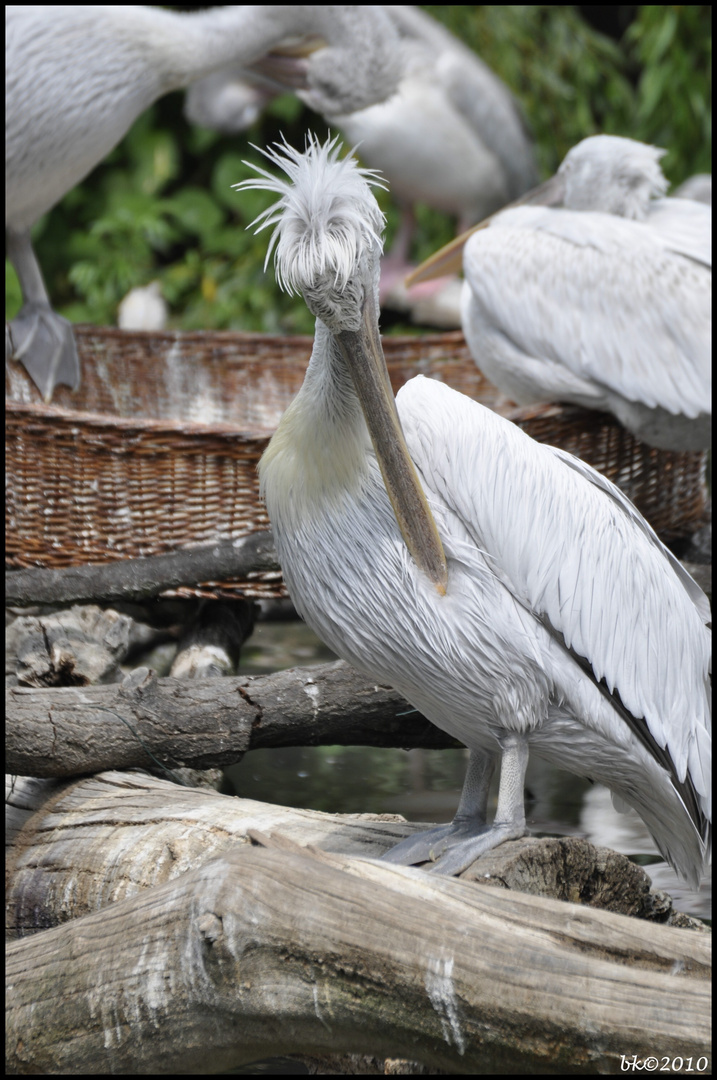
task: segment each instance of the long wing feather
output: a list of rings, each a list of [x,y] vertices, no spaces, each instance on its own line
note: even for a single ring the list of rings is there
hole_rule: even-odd
[[[669,197],[655,200],[651,203],[646,223],[649,228],[655,232],[670,251],[691,259],[711,269],[712,257],[711,207],[692,200]]]

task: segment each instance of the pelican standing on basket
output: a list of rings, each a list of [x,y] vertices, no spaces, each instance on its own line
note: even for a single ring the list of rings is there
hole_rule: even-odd
[[[134,6],[51,6],[11,6],[6,9],[6,219],[8,256],[16,269],[23,295],[23,307],[6,332],[6,352],[22,362],[47,401],[60,382],[76,388],[81,375],[71,325],[53,311],[30,240],[30,227],[109,153],[141,114],[158,98],[234,61],[255,67],[301,95],[313,107],[329,115],[364,107],[393,93],[400,76],[397,33],[381,8],[349,6],[230,6],[189,13]],[[288,50],[281,44],[289,37],[293,40]]]
[[[477,365],[497,387],[519,404],[561,400],[613,413],[638,439],[662,449],[699,450],[711,445],[711,207],[690,200],[664,197],[667,184],[658,162],[664,151],[626,138],[601,135],[587,138],[569,152],[554,178],[445,247],[408,277],[412,284],[459,268],[462,253],[465,280],[462,301],[463,330]]]
[[[264,153],[290,180],[254,166],[260,177],[236,186],[274,191],[280,201],[257,218],[261,228],[275,226],[267,257],[274,251],[278,282],[288,291],[300,291],[317,319],[313,352],[302,388],[284,415],[260,465],[261,483],[289,593],[305,620],[338,654],[373,678],[393,685],[433,722],[465,743],[473,753],[455,822],[402,842],[387,857],[409,863],[435,859],[438,872],[458,873],[485,850],[525,833],[523,790],[529,751],[607,786],[639,812],[665,858],[691,882],[697,882],[706,848],[709,812],[709,611],[706,597],[622,493],[589,466],[561,451],[535,442],[508,421],[441,383],[418,376],[392,395],[379,337],[377,295],[383,219],[369,186],[376,175],[339,156],[336,138],[322,146],[310,138],[304,155],[287,145]],[[489,781],[499,758],[502,770],[494,825],[485,824]]]

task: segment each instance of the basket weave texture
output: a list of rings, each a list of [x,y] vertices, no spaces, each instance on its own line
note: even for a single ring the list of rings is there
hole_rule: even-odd
[[[311,349],[311,339],[225,332],[135,332],[80,326],[75,328],[82,369],[82,386],[76,394],[58,387],[52,405],[44,405],[19,364],[9,364],[6,407],[6,564],[12,568],[38,566],[55,568],[164,553],[246,535],[270,527],[259,493],[256,466],[281,416],[301,385]],[[637,441],[608,415],[557,405],[518,410],[506,402],[501,409],[533,437],[575,453],[618,484],[634,502],[664,540],[688,534],[700,526],[705,504],[705,453],[658,451]],[[418,372],[436,378],[495,409],[500,394],[478,371],[460,332],[415,337],[385,338],[383,344],[394,391]],[[238,582],[209,583],[187,594],[266,598],[286,595],[280,576],[266,572]]]

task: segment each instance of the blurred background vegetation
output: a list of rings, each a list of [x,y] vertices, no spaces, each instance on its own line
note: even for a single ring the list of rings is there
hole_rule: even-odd
[[[229,137],[189,125],[183,115],[183,92],[165,97],[139,119],[114,152],[36,226],[33,236],[54,306],[72,321],[115,325],[118,304],[130,288],[158,279],[170,310],[170,326],[186,329],[236,329],[294,333],[313,333],[313,321],[301,299],[280,294],[272,273],[263,271],[268,234],[255,236],[245,228],[274,197],[262,192],[235,193],[230,186],[251,174],[241,159],[259,160],[250,142],[263,147],[284,133],[289,142],[301,146],[307,128],[324,137],[328,124],[291,95],[278,97],[245,135]],[[425,8],[471,46],[514,91],[534,132],[542,175],[553,173],[569,148],[586,136],[600,132],[620,134],[665,147],[664,170],[674,185],[696,172],[711,172],[711,8],[707,6],[435,6]],[[420,260],[453,236],[454,222],[426,206],[421,209],[413,256]],[[14,272],[6,260],[6,318],[15,315],[21,298]],[[388,219],[388,241],[399,217],[386,192],[378,195]]]

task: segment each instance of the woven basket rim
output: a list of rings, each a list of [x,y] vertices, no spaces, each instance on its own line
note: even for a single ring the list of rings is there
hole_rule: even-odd
[[[74,423],[90,428],[113,427],[120,430],[172,435],[180,432],[186,435],[233,437],[260,440],[270,438],[276,427],[250,428],[226,422],[204,423],[179,417],[159,420],[141,416],[123,417],[113,413],[93,412],[41,401],[25,402],[6,395],[6,415],[60,421],[66,425]],[[310,349],[314,339],[314,335],[294,335],[268,334],[256,331],[174,330],[140,330],[126,331],[116,327],[100,327],[89,324],[76,324],[74,328],[88,334],[96,333],[103,338],[117,338],[126,342],[130,339],[172,342],[192,340],[205,343],[210,340],[216,340],[246,344],[258,341],[269,344]],[[420,341],[427,344],[466,343],[461,330],[415,335],[394,335],[386,339],[402,346]],[[283,362],[293,362],[305,370],[307,360],[304,356],[287,357]]]
[[[23,403],[6,399],[6,415],[59,421],[67,426],[80,425],[85,428],[105,429],[109,427],[126,431],[140,431],[160,435],[175,435],[179,433],[201,436],[230,436],[252,440],[270,439],[275,428],[250,429],[227,423],[205,424],[189,420],[171,419],[157,420],[140,417],[120,417],[115,414],[86,412],[40,403]]]
[[[315,338],[314,334],[275,334],[258,331],[220,330],[191,330],[175,329],[153,330],[125,330],[118,327],[108,327],[85,323],[75,323],[72,328],[84,335],[94,333],[108,337],[117,337],[123,340],[135,337],[141,340],[147,338],[157,340],[195,339],[202,341],[213,338],[230,341],[233,339],[245,341],[256,340],[289,344],[312,344]],[[424,342],[436,344],[446,341],[454,341],[466,344],[462,329],[410,334],[381,334],[382,341],[398,342],[402,344]]]

